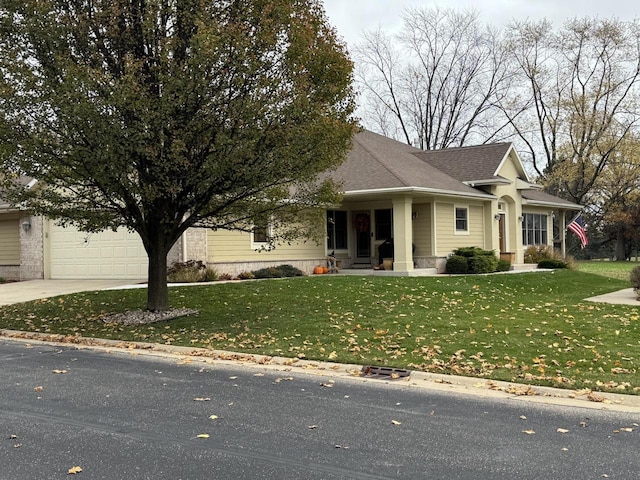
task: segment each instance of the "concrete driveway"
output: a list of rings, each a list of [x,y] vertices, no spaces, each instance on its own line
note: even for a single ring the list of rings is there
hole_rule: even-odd
[[[28,281],[15,282],[0,284],[0,306],[7,305],[67,294],[80,292],[120,288],[131,288],[139,285],[146,280],[37,280],[32,280]]]

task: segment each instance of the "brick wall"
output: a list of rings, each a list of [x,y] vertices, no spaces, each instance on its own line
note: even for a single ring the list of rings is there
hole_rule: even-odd
[[[44,218],[39,216],[22,215],[19,221],[20,229],[21,260],[20,263],[20,280],[40,279],[44,278]],[[27,232],[23,227],[23,223],[27,221],[31,222],[31,227]]]

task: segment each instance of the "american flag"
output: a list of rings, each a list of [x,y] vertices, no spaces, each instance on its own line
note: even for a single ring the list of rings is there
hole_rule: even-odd
[[[588,240],[585,227],[585,223],[580,214],[579,213],[567,227],[571,231],[576,235],[577,235],[580,240],[581,244],[581,248],[584,249],[588,244]]]

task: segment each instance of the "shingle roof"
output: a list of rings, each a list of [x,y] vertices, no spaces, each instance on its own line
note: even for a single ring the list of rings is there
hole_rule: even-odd
[[[24,187],[28,187],[35,180],[31,177],[21,176],[14,181],[18,184]],[[4,196],[4,192],[0,189],[0,209],[4,210],[12,208],[12,206]]]
[[[494,180],[500,180],[504,178],[496,175],[498,168],[511,148],[511,143],[496,143],[491,144],[475,146],[452,148],[440,150],[422,151],[416,156],[430,165],[446,173],[461,182],[466,182]]]
[[[575,209],[582,209],[582,206],[575,203],[547,193],[540,190],[530,189],[526,190],[521,190],[521,194],[524,200],[525,199],[527,204],[534,205],[551,206]]]
[[[488,195],[464,184],[447,173],[421,160],[419,156],[423,151],[411,146],[369,131],[363,131],[355,135],[352,149],[348,155],[347,159],[331,176],[337,181],[341,182],[345,192],[367,191],[385,189],[412,188],[474,196]]]

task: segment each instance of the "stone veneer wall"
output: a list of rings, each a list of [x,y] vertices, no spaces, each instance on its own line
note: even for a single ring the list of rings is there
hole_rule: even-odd
[[[170,266],[174,263],[183,262],[190,260],[201,261],[206,263],[207,253],[207,230],[202,228],[192,228],[186,231],[186,241],[187,247],[186,258],[183,258],[183,243],[185,235],[181,236],[179,240],[174,245],[168,254],[167,261],[168,266]]]
[[[219,275],[224,274],[228,274],[236,278],[241,272],[249,272],[267,267],[276,266],[287,264],[297,268],[307,274],[313,274],[313,269],[317,266],[327,266],[326,256],[320,259],[308,260],[288,260],[249,262],[225,262],[209,263],[208,266],[214,269]]]
[[[40,216],[23,215],[19,220],[21,253],[20,254],[21,260],[19,270],[19,280],[44,279],[44,218]],[[21,224],[29,218],[31,224],[31,228],[26,233]]]

